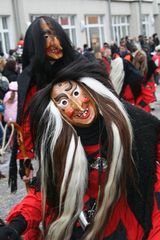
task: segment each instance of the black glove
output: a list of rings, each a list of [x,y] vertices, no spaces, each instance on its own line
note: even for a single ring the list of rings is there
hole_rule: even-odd
[[[22,160],[22,159],[18,161],[20,162],[19,173],[22,180],[23,176],[27,175],[25,173],[25,168],[30,168],[28,169],[33,170],[33,165],[32,167],[31,159]]]
[[[3,240],[20,240],[20,236],[16,230],[8,225],[8,227],[6,224],[5,226],[1,226],[0,229],[0,239]]]
[[[21,239],[20,236],[25,230],[27,226],[27,222],[25,220],[23,216],[20,215],[15,218],[14,218],[10,224],[6,225],[1,224],[0,227],[0,240],[19,240]]]

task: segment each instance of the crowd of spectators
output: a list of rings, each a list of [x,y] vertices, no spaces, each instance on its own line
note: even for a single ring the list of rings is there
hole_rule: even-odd
[[[4,133],[4,128],[6,124],[10,121],[16,121],[17,109],[17,105],[18,99],[17,92],[18,88],[17,79],[21,71],[21,59],[23,48],[23,41],[21,38],[17,43],[17,45],[15,49],[10,49],[7,57],[3,52],[0,52],[0,124],[0,147],[2,146],[2,142]],[[0,179],[5,177],[3,173],[0,170]],[[6,156],[0,156],[0,163],[4,161],[4,157]],[[7,132],[10,133],[10,130]],[[8,137],[9,139],[9,134]]]
[[[160,43],[157,32],[148,38],[140,34],[137,38],[131,38],[128,36],[122,37],[119,44],[113,42],[109,43],[105,42],[102,47],[98,52],[94,52],[92,48],[88,47],[88,45],[84,43],[82,54],[86,57],[91,61],[95,61],[96,60],[103,64],[118,94],[124,99],[150,113],[153,109],[152,104],[156,99],[155,93],[156,91],[156,87],[160,82]]]

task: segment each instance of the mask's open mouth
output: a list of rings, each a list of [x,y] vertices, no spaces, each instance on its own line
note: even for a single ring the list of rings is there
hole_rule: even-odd
[[[51,47],[47,49],[47,51],[49,54],[54,53],[54,54],[58,54],[62,53],[62,48],[52,47]]]
[[[90,113],[88,108],[87,108],[83,111],[79,111],[77,115],[79,118],[85,119],[89,117]]]

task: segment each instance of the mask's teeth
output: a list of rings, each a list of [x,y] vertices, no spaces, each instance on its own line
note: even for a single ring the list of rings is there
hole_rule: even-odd
[[[79,117],[84,116],[86,116],[88,112],[88,108],[87,108],[82,112],[78,113],[78,115]]]

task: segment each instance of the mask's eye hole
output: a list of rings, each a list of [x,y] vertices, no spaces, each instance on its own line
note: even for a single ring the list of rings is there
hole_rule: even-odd
[[[50,36],[47,34],[45,34],[44,37],[46,39]]]
[[[62,100],[61,103],[62,105],[66,106],[68,103],[68,101],[66,100]]]
[[[64,108],[65,107],[68,105],[68,100],[66,99],[62,99],[57,105],[60,107]]]
[[[77,88],[73,93],[74,98],[75,97],[79,97],[80,93],[80,90]]]

